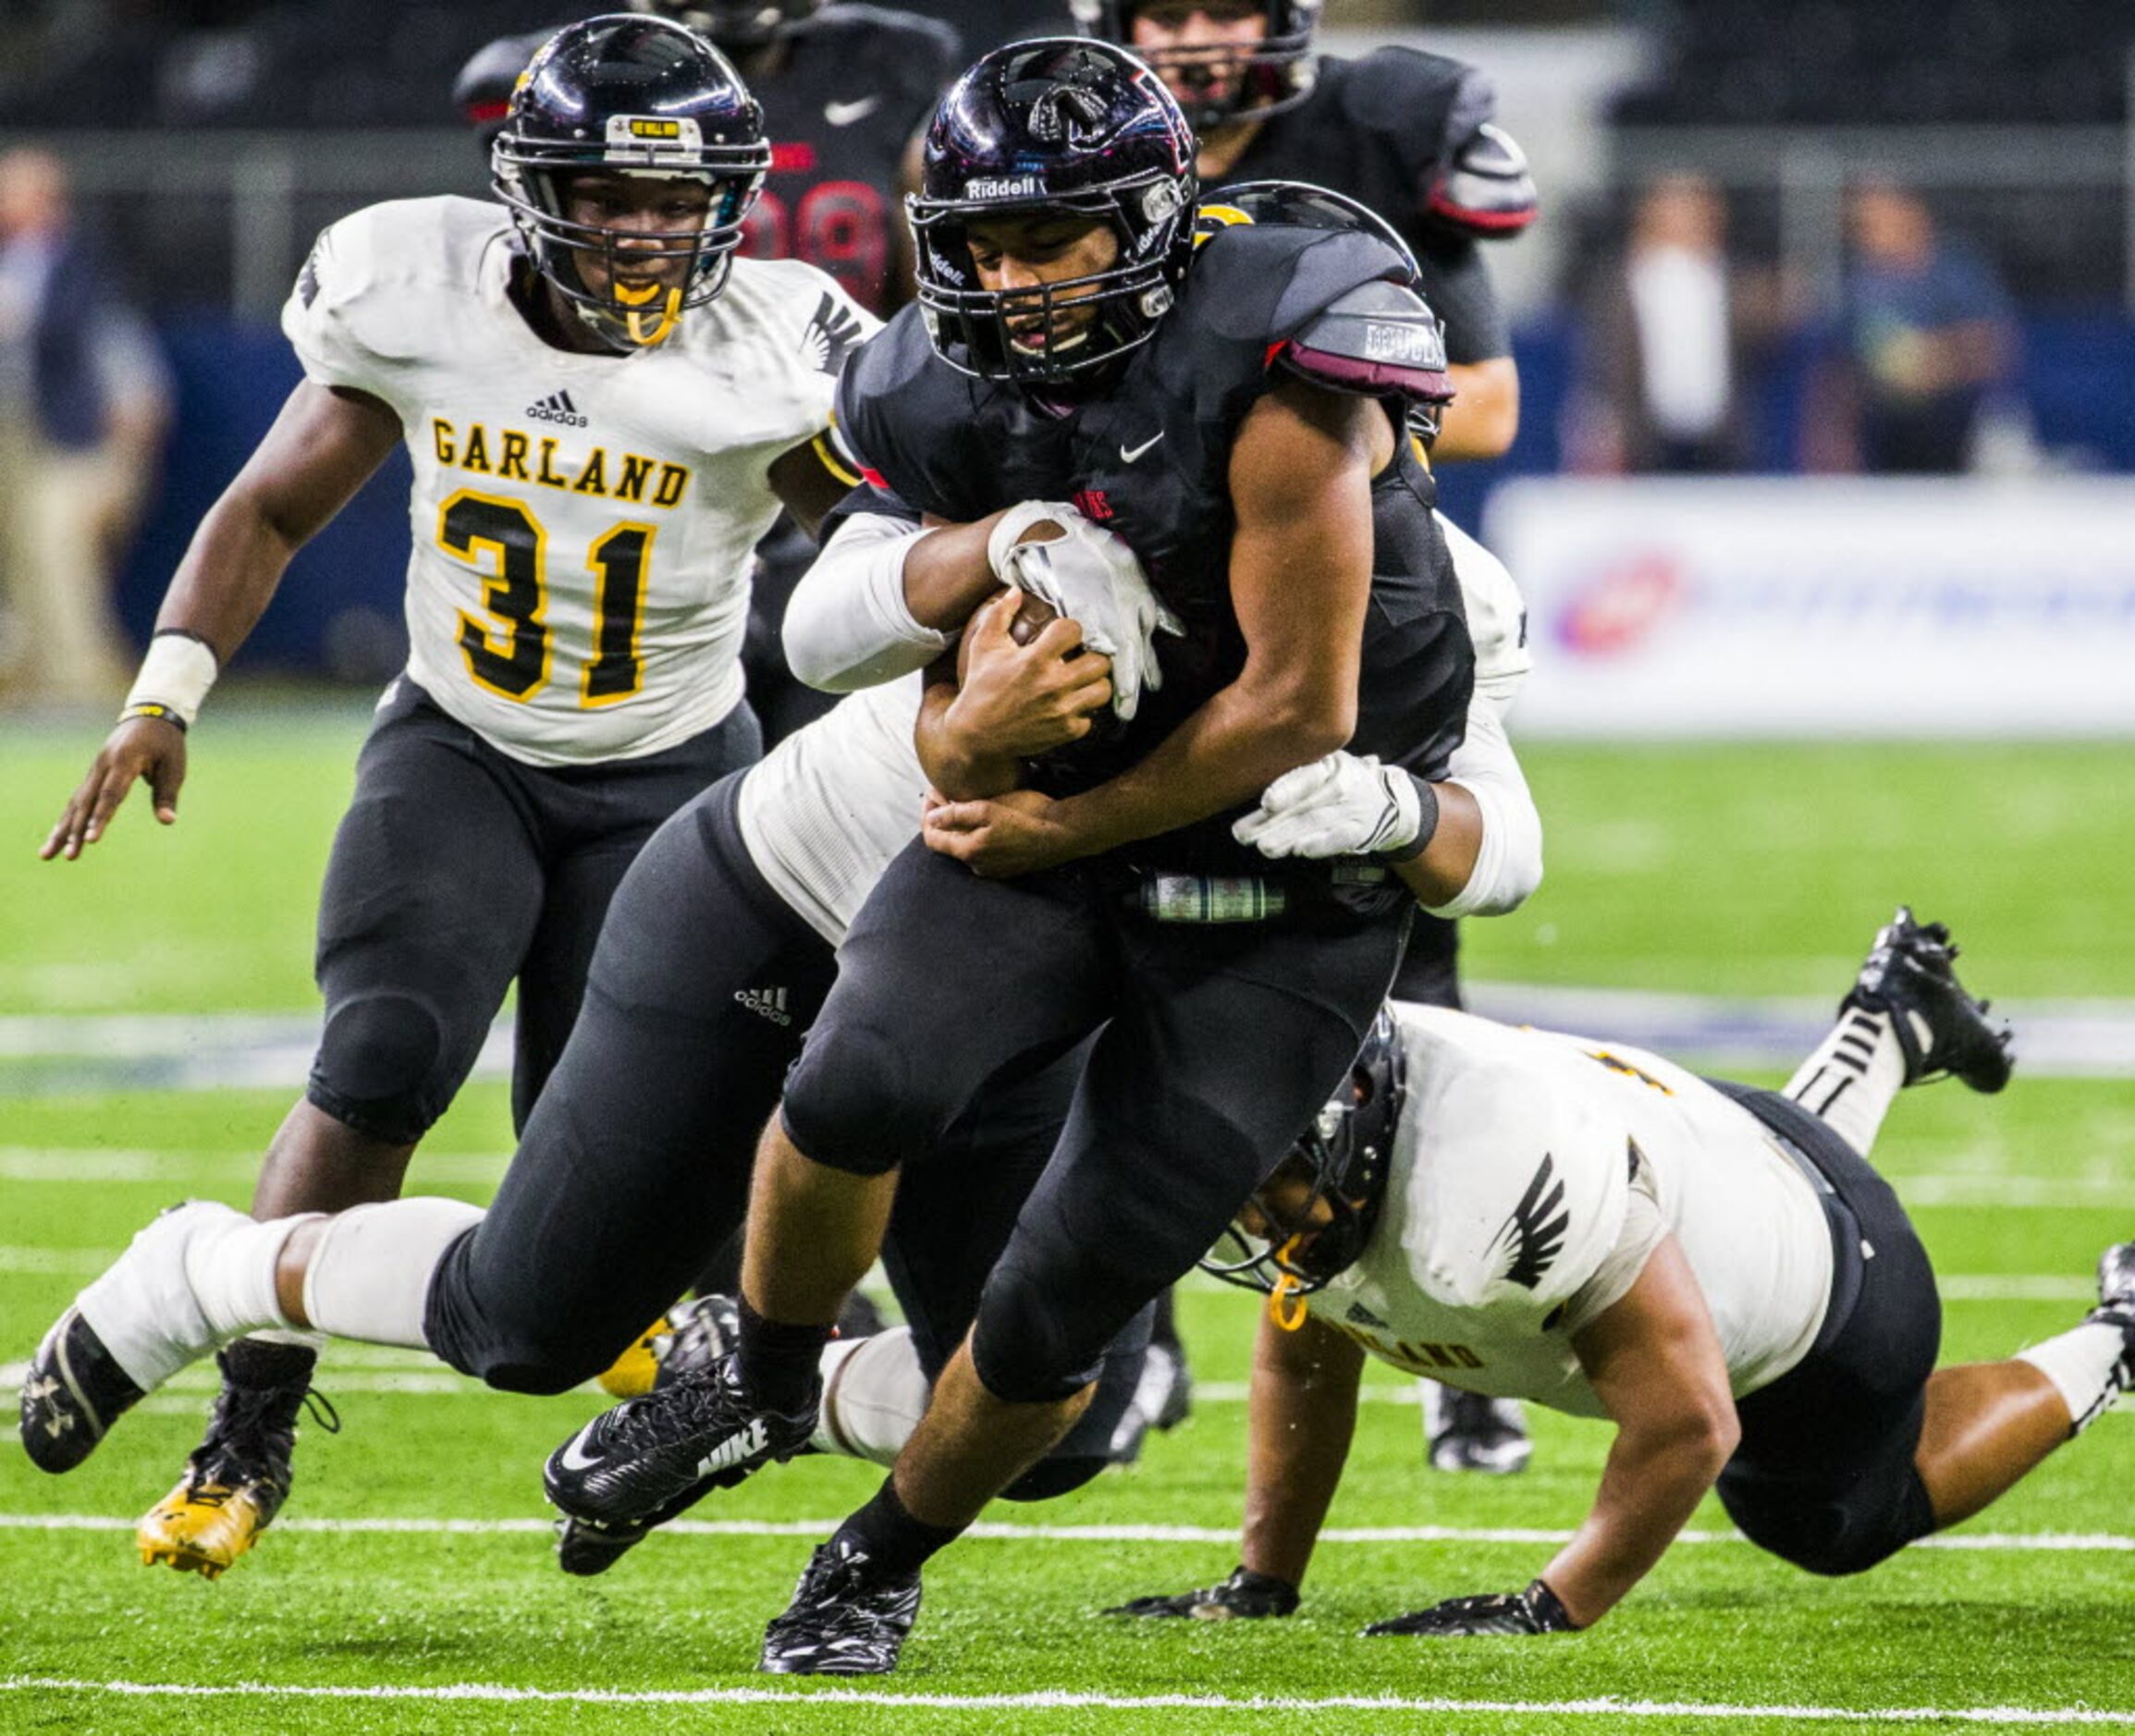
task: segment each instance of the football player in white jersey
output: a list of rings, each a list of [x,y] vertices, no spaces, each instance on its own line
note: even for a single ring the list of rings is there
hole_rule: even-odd
[[[1653,1566],[1710,1489],[1752,1542],[1818,1574],[1860,1572],[1917,1538],[1974,1515],[2104,1411],[2135,1376],[2135,1241],[2116,1245],[2099,1262],[2100,1304],[2076,1327],[2005,1362],[1936,1368],[1941,1314],[1933,1273],[1902,1207],[1865,1155],[1898,1088],[1947,1074],[1990,1093],[2008,1079],[2007,1041],[1956,981],[1947,930],[1900,912],[1879,935],[1833,1031],[1781,1094],[1706,1081],[1640,1050],[1395,1003],[1359,1059],[1349,1091],[1258,1194],[1237,1227],[1244,1259],[1209,1267],[1272,1292],[1256,1351],[1244,1563],[1227,1582],[1199,1592],[1139,1599],[1112,1613],[1149,1616],[1275,1616],[1290,1614],[1348,1448],[1363,1358],[1617,1424],[1596,1504],[1572,1538],[1523,1591],[1453,1599],[1366,1630],[1403,1635],[1528,1634],[1592,1626]]]
[[[354,213],[322,234],[283,315],[306,376],[243,471],[203,521],[166,594],[147,659],[120,720],[43,850],[69,860],[100,837],[134,781],[146,779],[159,820],[174,821],[190,725],[214,679],[265,608],[291,556],[402,443],[412,459],[407,670],[382,700],[322,894],[317,971],[327,1011],[310,1086],[270,1145],[252,1206],[264,1219],[395,1197],[414,1147],[462,1083],[513,978],[520,984],[514,1115],[521,1121],[568,1036],[607,899],[637,850],[671,813],[761,751],[740,670],[752,548],[784,504],[811,527],[849,485],[823,441],[842,354],[875,323],[812,266],[733,257],[769,158],[756,103],[709,43],[666,19],[614,16],[572,26],[551,39],[522,77],[493,157],[500,205],[450,197],[394,202]],[[141,1524],[142,1559],[215,1574],[246,1548],[288,1494],[289,1450],[316,1348],[286,1337],[231,1345],[214,1423],[177,1488]]]

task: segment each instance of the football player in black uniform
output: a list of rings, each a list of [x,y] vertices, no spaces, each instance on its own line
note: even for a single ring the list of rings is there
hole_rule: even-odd
[[[1201,139],[1197,165],[1206,199],[1226,186],[1273,179],[1315,183],[1355,198],[1393,224],[1417,255],[1424,295],[1442,321],[1456,399],[1444,414],[1431,461],[1502,457],[1518,426],[1518,380],[1507,324],[1479,242],[1517,235],[1536,215],[1536,193],[1519,146],[1493,122],[1494,92],[1479,70],[1448,57],[1393,45],[1352,60],[1312,53],[1320,0],[1070,0],[1083,31],[1129,47],[1160,72]],[[1427,1432],[1432,1461],[1449,1470],[1519,1471],[1531,1451],[1516,1404],[1439,1388],[1427,1398]],[[1395,991],[1402,999],[1458,1008],[1457,933],[1453,923],[1419,916]],[[1167,1312],[1161,1313],[1151,1368],[1179,1354]]]
[[[890,1481],[816,1553],[761,1658],[768,1671],[870,1673],[892,1669],[917,1608],[919,1568],[1078,1415],[1106,1339],[1193,1263],[1316,1112],[1368,1032],[1401,953],[1414,896],[1443,903],[1472,872],[1480,834],[1471,797],[1439,779],[1462,734],[1475,663],[1428,472],[1404,418],[1444,399],[1443,349],[1404,251],[1363,213],[1350,228],[1240,223],[1193,249],[1194,135],[1150,70],[1111,44],[1053,39],[996,50],[953,86],[929,131],[915,223],[919,302],[856,354],[841,385],[840,425],[868,476],[811,577],[851,605],[806,614],[846,642],[796,654],[876,680],[934,659],[1007,574],[1056,585],[1091,644],[1112,657],[1114,720],[1032,764],[960,728],[954,676],[938,668],[921,718],[920,749],[940,800],[855,918],[833,987],[756,1157],[737,1355],[706,1388],[629,1401],[577,1436],[548,1468],[550,1498],[582,1519],[625,1523],[676,1498],[708,1464],[732,1478],[796,1451],[814,1425],[816,1357],[844,1294],[873,1260],[900,1173],[970,1101],[1098,1031],[1066,1129]],[[1428,819],[1393,857],[1271,863],[1238,843],[1232,827],[1268,780],[1342,746],[1385,760]],[[1133,571],[1092,555],[1098,526],[1128,545]]]
[[[849,0],[824,9],[816,0],[630,0],[630,10],[662,15],[706,36],[729,57],[764,109],[772,148],[771,169],[744,227],[743,257],[801,259],[828,273],[861,305],[885,314],[908,298],[910,236],[894,207],[917,133],[962,61],[956,32],[937,19]],[[750,697],[770,745],[828,707],[829,699],[792,679],[779,646],[779,625],[793,584],[815,554],[813,543],[783,523],[761,547],[745,655]],[[501,124],[515,79],[546,34],[502,38],[473,55],[456,81],[453,102],[484,139]]]
[[[1197,165],[1205,199],[1229,184],[1273,179],[1309,182],[1354,197],[1392,223],[1417,257],[1423,292],[1443,323],[1457,402],[1443,416],[1433,460],[1500,457],[1517,429],[1518,390],[1506,324],[1477,242],[1518,234],[1536,215],[1535,189],[1518,145],[1492,121],[1495,92],[1479,69],[1444,56],[1393,45],[1352,60],[1311,52],[1320,0],[1070,0],[1084,32],[1129,47],[1162,74],[1201,139]]]

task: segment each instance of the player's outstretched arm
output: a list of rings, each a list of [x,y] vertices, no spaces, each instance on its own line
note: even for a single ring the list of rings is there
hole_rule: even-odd
[[[1740,1438],[1724,1357],[1703,1292],[1679,1244],[1672,1235],[1663,1238],[1629,1290],[1572,1338],[1573,1347],[1594,1391],[1617,1426],[1594,1507],[1573,1537],[1544,1570],[1543,1578],[1578,1626],[1589,1626],[1626,1595],[1661,1558],[1717,1478]]]
[[[1197,1592],[1139,1597],[1105,1613],[1141,1616],[1194,1616],[1205,1619],[1287,1616],[1298,1606],[1298,1591],[1344,1466],[1354,1430],[1364,1352],[1355,1342],[1310,1314],[1295,1330],[1286,1329],[1263,1312],[1257,1339],[1249,1402],[1249,1458],[1241,1565],[1228,1581]]]
[[[156,620],[154,640],[120,718],[40,850],[41,859],[73,858],[100,837],[134,782],[147,778],[158,820],[172,824],[186,769],[185,731],[206,689],[257,623],[295,552],[335,516],[401,440],[400,422],[384,403],[367,394],[306,382],[298,386],[243,469],[203,519],[172,580]]]

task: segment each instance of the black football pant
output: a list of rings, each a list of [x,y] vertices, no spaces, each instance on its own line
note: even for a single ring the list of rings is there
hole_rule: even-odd
[[[993,883],[915,842],[892,862],[858,916],[841,955],[842,970],[787,1085],[784,1124],[803,1154],[832,1167],[871,1175],[921,1161],[962,1112],[1098,1033],[1059,1142],[984,1289],[975,1326],[974,1361],[988,1389],[1009,1401],[1056,1401],[1091,1379],[1106,1342],[1204,1253],[1315,1116],[1351,1064],[1383,999],[1402,950],[1406,911],[1368,920],[1331,908],[1271,923],[1163,924],[1129,912],[1106,874],[1077,866]]]
[[[355,792],[333,843],[320,903],[315,973],[325,1000],[325,1023],[306,1094],[314,1106],[355,1131],[395,1144],[416,1143],[450,1104],[476,1060],[509,986],[519,983],[513,1094],[514,1123],[521,1127],[569,1035],[607,903],[633,857],[669,816],[723,776],[760,756],[760,730],[746,703],[708,730],[660,753],[582,766],[539,768],[512,759],[447,714],[404,676],[391,691],[359,756]]]
[[[600,1372],[644,1325],[689,1288],[709,1254],[742,1220],[755,1147],[806,1030],[839,972],[833,948],[774,892],[750,857],[734,817],[741,777],[731,776],[675,816],[639,855],[616,895],[593,964],[579,1020],[484,1221],[454,1243],[433,1277],[426,1310],[425,1339],[444,1361],[502,1389],[559,1392]],[[924,1369],[931,1379],[968,1330],[983,1282],[1050,1149],[1080,1066],[1072,1056],[952,1121],[902,1179],[883,1257]],[[1097,1467],[1139,1375],[1147,1321],[1122,1320],[1098,1401],[1056,1453]]]

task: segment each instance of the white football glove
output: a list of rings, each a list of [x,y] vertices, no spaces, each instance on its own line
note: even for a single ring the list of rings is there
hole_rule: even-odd
[[[1154,593],[1133,551],[1123,540],[1088,520],[1070,504],[1026,501],[1006,514],[989,539],[988,553],[994,572],[1003,582],[1042,601],[1081,628],[1085,645],[1111,660],[1112,709],[1123,721],[1134,718],[1142,691],[1158,691],[1162,680],[1154,643],[1158,632],[1184,635],[1183,623]],[[1032,525],[1047,520],[1061,525],[1065,534],[1042,542],[1016,542]]]
[[[1265,789],[1258,807],[1233,824],[1233,837],[1271,858],[1298,857],[1319,859],[1355,855],[1378,855],[1394,862],[1411,860],[1427,847],[1438,819],[1436,797],[1429,788],[1400,766],[1383,766],[1374,755],[1358,756],[1339,751],[1281,776]]]

